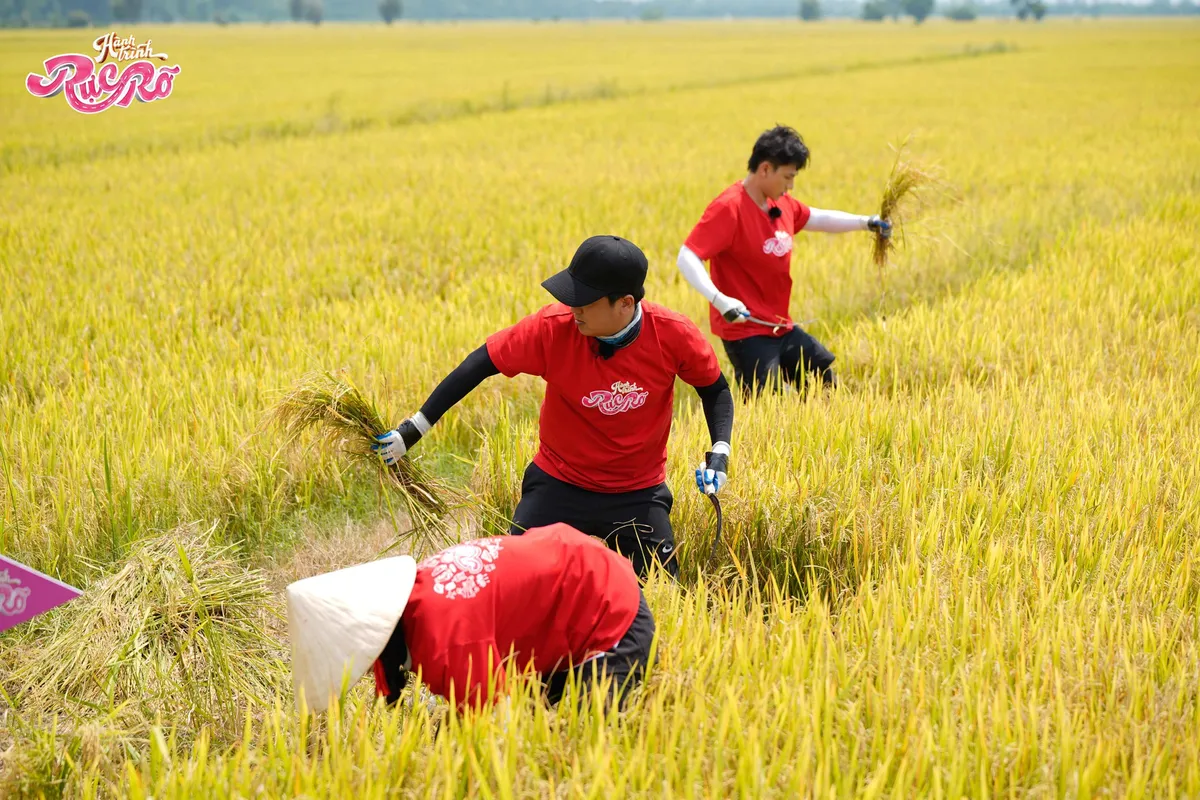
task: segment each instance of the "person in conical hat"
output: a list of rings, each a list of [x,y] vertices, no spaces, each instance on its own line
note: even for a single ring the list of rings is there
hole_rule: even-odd
[[[573,671],[585,683],[607,675],[611,701],[621,704],[627,691],[643,677],[656,627],[630,561],[595,539],[563,523],[529,530],[524,536],[483,538],[455,545],[417,564],[408,555],[384,559],[300,580],[286,587],[296,693],[312,710],[323,711],[340,691],[346,676],[353,682],[372,669],[378,693],[394,703],[412,674],[419,674],[430,691],[464,708],[485,706],[503,689],[507,671],[530,668],[541,675],[548,702],[557,704]]]

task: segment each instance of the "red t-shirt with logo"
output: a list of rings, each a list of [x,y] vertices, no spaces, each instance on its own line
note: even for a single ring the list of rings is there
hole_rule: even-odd
[[[757,205],[739,180],[712,201],[684,244],[702,260],[709,261],[713,283],[722,293],[742,301],[754,317],[771,322],[790,323],[789,303],[792,286],[790,263],[794,234],[805,228],[811,213],[810,208],[785,193],[778,201],[768,200],[769,207],[779,207],[780,217],[773,219]],[[773,333],[771,328],[753,323],[732,323],[725,321],[717,310],[710,306],[710,321],[712,332],[723,340],[732,341],[763,335],[782,336],[787,333],[786,325]]]
[[[401,620],[414,674],[417,670],[431,692],[450,699],[460,707],[478,707],[494,698],[493,691],[503,688],[506,671],[520,672],[530,666],[540,674],[563,670],[614,648],[631,626],[639,608],[640,589],[630,561],[594,539],[563,523],[528,530],[524,535],[485,538],[456,545],[419,563],[415,583]]]
[[[719,378],[721,372],[714,351],[695,324],[687,318],[657,304],[642,302],[642,327],[637,339],[605,360],[598,355],[598,341],[579,332],[569,307],[556,303],[545,307],[512,326],[487,338],[489,358],[504,375],[530,374],[542,377],[547,385],[540,416],[540,446],[533,462],[553,477],[586,490],[609,493],[630,492],[665,482],[666,448],[671,423],[676,376],[694,386],[709,386]]]

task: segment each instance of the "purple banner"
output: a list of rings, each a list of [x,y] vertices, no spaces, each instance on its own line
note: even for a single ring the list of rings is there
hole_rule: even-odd
[[[82,595],[82,591],[0,555],[0,631],[4,631]]]

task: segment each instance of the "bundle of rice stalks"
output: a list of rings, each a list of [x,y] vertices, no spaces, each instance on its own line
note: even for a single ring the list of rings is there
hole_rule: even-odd
[[[426,534],[444,534],[445,521],[456,493],[449,487],[434,480],[413,460],[404,457],[389,467],[370,447],[376,443],[376,436],[391,430],[374,404],[349,380],[329,372],[314,372],[303,376],[292,389],[282,397],[270,414],[270,419],[284,430],[286,444],[294,443],[303,432],[312,430],[323,444],[377,469],[383,483],[397,491],[414,531]]]
[[[904,152],[908,142],[907,138],[896,150],[896,158],[884,189],[880,207],[879,216],[893,224],[893,235],[890,239],[876,233],[873,242],[873,260],[882,272],[895,245],[897,230],[902,234],[905,218],[913,213],[920,200],[921,190],[940,182],[934,174],[904,160]]]
[[[74,752],[88,760],[134,756],[156,724],[168,724],[187,740],[205,726],[217,739],[235,740],[251,705],[262,706],[288,686],[284,647],[269,630],[270,615],[280,615],[262,574],[242,566],[227,548],[214,545],[211,530],[204,534],[184,529],[138,543],[119,571],[93,584],[81,597],[31,624],[27,646],[15,645],[16,667],[7,677],[8,700],[20,722],[16,747],[5,759],[25,764],[24,771],[60,774],[65,765],[38,765],[39,753]],[[98,723],[105,730],[121,732],[106,746],[87,746]]]

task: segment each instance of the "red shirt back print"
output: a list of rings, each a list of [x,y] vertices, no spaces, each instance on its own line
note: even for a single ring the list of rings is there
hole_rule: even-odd
[[[458,544],[419,563],[414,587],[401,620],[413,667],[432,693],[454,699],[457,705],[480,707],[503,688],[508,671],[530,668],[541,674],[564,669],[612,649],[627,632],[639,609],[640,589],[629,560],[564,523],[529,530],[524,535],[487,538]]]

